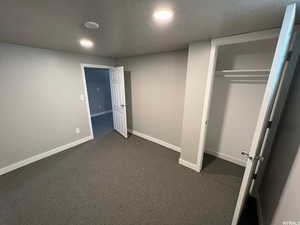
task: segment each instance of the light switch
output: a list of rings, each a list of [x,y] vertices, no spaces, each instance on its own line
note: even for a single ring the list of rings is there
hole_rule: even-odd
[[[84,95],[82,93],[80,96],[80,100],[83,101],[84,101]]]

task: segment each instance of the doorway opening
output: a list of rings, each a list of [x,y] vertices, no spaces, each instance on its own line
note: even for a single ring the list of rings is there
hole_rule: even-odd
[[[109,77],[109,69],[105,68],[97,68],[85,67],[84,69],[86,80],[86,84],[88,96],[90,112],[93,133],[95,137],[100,137],[104,136],[112,131],[113,131],[113,121],[112,110],[111,95],[111,91]]]
[[[127,125],[126,106],[125,95],[124,72],[124,67],[113,67],[97,65],[81,64],[83,83],[85,91],[85,96],[81,99],[86,101],[87,114],[89,118],[90,132],[92,137],[102,137],[115,130],[127,139]]]

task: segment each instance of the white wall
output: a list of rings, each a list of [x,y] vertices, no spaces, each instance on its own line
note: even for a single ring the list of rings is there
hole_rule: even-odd
[[[7,129],[2,127],[1,140],[6,149],[1,152],[0,168],[81,138],[89,136],[88,120],[84,103],[79,100],[79,95],[83,93],[83,88],[81,78],[80,63],[112,65],[117,64],[125,66],[126,95],[128,110],[128,124],[129,128],[174,145],[181,147],[181,158],[186,161],[195,164],[197,159],[201,120],[210,49],[210,41],[202,41],[190,44],[188,52],[185,50],[165,53],[123,58],[116,60],[105,58],[71,54],[63,52],[5,44],[0,45],[1,96],[5,107],[1,109],[2,120]],[[230,86],[228,105],[231,111],[239,100],[239,92],[251,99],[250,86],[245,87],[235,84]],[[247,58],[242,53],[241,57],[226,58],[227,61],[217,64],[227,70],[228,65],[235,67],[243,64]],[[214,151],[220,150],[212,144],[217,143],[216,136],[209,138],[212,147],[207,149]],[[254,112],[258,104],[253,102],[243,109]],[[81,134],[75,134],[75,127],[81,128]],[[266,54],[261,57],[269,60],[268,56],[271,52],[265,51]],[[20,141],[11,145],[15,137]],[[253,54],[257,57],[255,51],[250,51],[249,55]],[[233,55],[237,55],[236,50],[231,50]],[[225,87],[219,87],[218,92],[222,91]],[[242,46],[238,53],[245,51]],[[227,123],[235,117],[231,115]],[[263,48],[267,48],[270,44],[266,43]],[[256,96],[262,91],[255,91]],[[224,142],[223,146],[231,146]],[[222,107],[217,102],[216,107]],[[20,70],[25,72],[20,75]],[[256,90],[262,90],[261,86]],[[236,149],[234,155],[238,154]]]
[[[60,51],[55,51],[21,46],[9,44],[0,44],[0,100],[1,104],[0,111],[0,141],[1,145],[0,158],[0,168],[6,167],[12,164],[28,158],[48,151],[59,146],[64,145],[82,138],[90,136],[89,123],[85,102],[80,100],[80,95],[84,93],[80,63],[114,65],[114,60],[107,58],[95,57],[75,54],[71,54]],[[80,128],[81,134],[75,134],[75,128]]]
[[[265,89],[266,81],[257,79],[241,78],[226,78],[216,76],[214,83],[214,88],[211,105],[210,115],[208,123],[208,129],[206,147],[207,152],[224,158],[241,165],[245,165],[245,157],[241,155],[241,151],[249,151],[254,133],[255,128]],[[217,63],[217,70],[244,69],[269,69],[271,65],[276,44],[276,40],[266,40],[220,47]]]
[[[238,44],[229,45],[221,46],[219,49],[218,55],[217,66],[216,65],[217,70],[240,69],[269,69],[271,65],[275,49],[277,43],[277,39],[269,39],[267,40],[263,40],[257,41]]]
[[[265,83],[237,82],[233,82],[232,80],[225,78],[217,78],[214,83],[214,91],[212,99],[210,116],[208,124],[207,140],[205,149],[208,153],[216,155],[232,161],[240,165],[245,165],[245,157],[241,155],[241,151],[249,151],[253,136],[266,85]]]
[[[200,133],[201,121],[203,108],[204,98],[204,94],[206,86],[206,79],[208,71],[208,66],[210,50],[210,41],[200,41],[189,45],[187,70],[186,77],[187,75],[185,92],[184,105],[183,125],[181,137],[181,159],[195,165],[197,161],[198,149]]]
[[[176,146],[180,146],[180,141],[182,124],[183,108],[184,94],[186,74],[187,54],[187,50],[157,54],[153,54],[134,57],[122,58],[118,60],[118,65],[125,65],[125,74],[126,96],[128,115],[128,128],[161,140]]]

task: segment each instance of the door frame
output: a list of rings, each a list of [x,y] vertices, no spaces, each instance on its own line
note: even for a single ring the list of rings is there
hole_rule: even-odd
[[[197,159],[197,163],[198,171],[202,171],[203,162],[203,158],[205,150],[205,146],[207,137],[207,130],[210,110],[213,91],[214,81],[216,73],[216,64],[218,56],[218,51],[219,47],[227,45],[250,42],[261,40],[264,40],[278,38],[281,29],[271,29],[269,30],[249,33],[232,36],[221,38],[211,40],[211,46],[209,62],[207,79],[206,80],[206,86],[204,98],[203,109],[201,121],[200,134],[198,148]]]
[[[86,80],[85,68],[91,68],[108,69],[110,70],[114,67],[112,66],[101,65],[93,64],[88,64],[80,63],[81,71],[81,75],[84,93],[80,95],[83,95],[83,101],[85,101],[85,105],[86,107],[89,124],[90,134],[92,140],[94,139],[94,135],[93,130],[91,116],[89,104],[88,93],[87,87]]]

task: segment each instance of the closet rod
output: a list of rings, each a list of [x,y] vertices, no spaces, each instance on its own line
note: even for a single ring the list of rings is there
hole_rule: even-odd
[[[237,70],[226,70],[216,71],[216,74],[219,75],[229,75],[234,74],[239,75],[237,74],[254,75],[266,75],[270,73],[270,70],[268,69],[241,69]]]
[[[230,81],[234,82],[249,83],[264,83],[268,81],[265,79],[255,80],[251,80],[239,79],[235,79]]]
[[[268,75],[218,75],[219,77],[232,78],[268,78]]]

